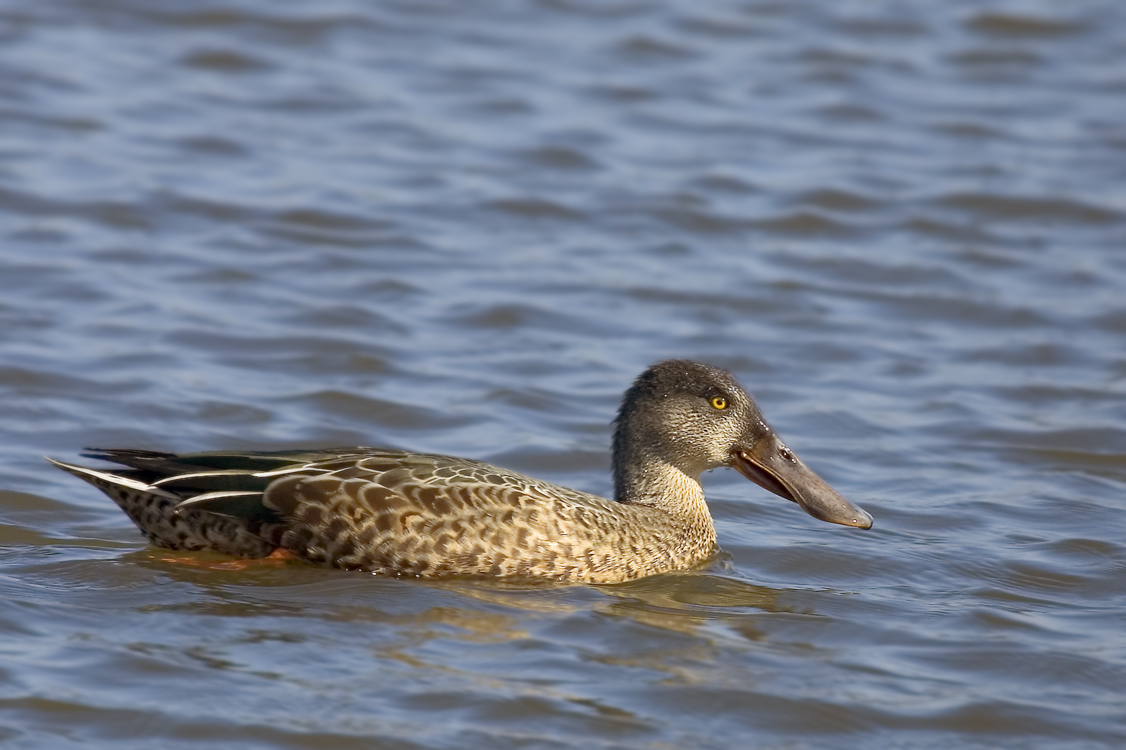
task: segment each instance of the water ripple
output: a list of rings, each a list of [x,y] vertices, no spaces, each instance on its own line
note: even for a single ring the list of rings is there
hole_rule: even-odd
[[[328,747],[1119,747],[1126,738],[1122,489],[1126,483],[1123,138],[1122,8],[1106,0],[1084,5],[1012,4],[995,8],[863,4],[544,0],[526,4],[353,3],[292,7],[249,0],[198,7],[68,1],[0,5],[0,116],[0,428],[7,447],[0,498],[0,626],[11,635],[0,659],[0,740],[6,747],[193,746]],[[619,394],[646,363],[674,355],[709,360],[737,371],[781,435],[836,487],[877,515],[870,533],[825,526],[728,471],[704,476],[723,550],[703,569],[603,589],[393,581],[299,565],[236,571],[191,566],[149,546],[109,501],[44,464],[42,454],[71,458],[85,445],[191,449],[376,444],[471,455],[604,495],[611,491],[608,445]]]

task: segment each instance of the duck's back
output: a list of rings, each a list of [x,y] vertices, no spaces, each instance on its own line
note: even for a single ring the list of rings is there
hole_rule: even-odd
[[[310,561],[348,569],[425,577],[459,576],[599,582],[613,582],[692,565],[709,556],[715,543],[711,522],[693,525],[655,508],[618,503],[548,483],[481,462],[446,456],[374,449],[345,449],[319,452],[168,454],[134,451],[102,451],[91,455],[130,466],[131,470],[90,474],[91,469],[60,465],[103,489],[121,506],[156,545],[182,549],[208,549],[257,558],[280,546]]]

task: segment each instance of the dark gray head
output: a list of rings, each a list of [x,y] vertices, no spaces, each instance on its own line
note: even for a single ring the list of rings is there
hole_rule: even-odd
[[[656,462],[670,466],[697,480],[703,471],[724,466],[732,467],[764,488],[799,505],[811,515],[825,521],[863,528],[872,526],[872,517],[836,493],[783,444],[762,416],[754,401],[728,371],[687,360],[668,360],[655,364],[642,373],[623,397],[614,438],[614,471],[616,498],[624,503],[633,500],[639,467]]]

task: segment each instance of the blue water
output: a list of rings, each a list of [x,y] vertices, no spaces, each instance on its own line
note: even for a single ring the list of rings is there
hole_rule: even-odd
[[[269,748],[1119,748],[1126,742],[1126,133],[1126,9],[1111,1],[926,4],[715,2],[697,7],[670,2],[300,3],[0,2],[0,561],[0,742],[6,748],[243,746]],[[675,355],[734,370],[787,443],[838,490],[876,516],[871,532],[822,524],[727,470],[704,477],[723,552],[709,568],[617,586],[552,588],[390,580],[296,564],[242,570],[192,565],[149,547],[108,498],[45,464],[44,454],[72,460],[84,446],[190,450],[375,444],[469,456],[606,496],[610,423],[623,388],[650,362]]]

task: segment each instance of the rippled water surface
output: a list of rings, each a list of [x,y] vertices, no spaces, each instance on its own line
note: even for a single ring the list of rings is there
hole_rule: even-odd
[[[536,2],[25,2],[0,1],[0,663],[0,742],[4,747],[519,748],[1114,748],[1126,746],[1126,10],[1119,2],[877,3],[540,0]],[[231,571],[183,564],[148,546],[108,498],[45,464],[43,454],[72,460],[84,445],[184,450],[378,444],[477,457],[588,491],[609,494],[609,424],[621,392],[647,363],[670,356],[698,358],[736,371],[780,433],[829,482],[877,518],[869,533],[820,523],[727,470],[704,477],[724,552],[706,569],[615,586],[546,588],[392,580],[293,563]]]

